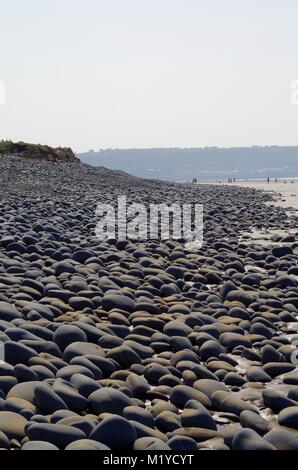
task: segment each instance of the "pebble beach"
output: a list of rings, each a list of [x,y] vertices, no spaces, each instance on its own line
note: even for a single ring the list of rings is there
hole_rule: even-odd
[[[298,207],[293,203],[286,204],[280,188],[264,188],[246,184],[232,185],[183,184],[139,179],[122,172],[78,163],[55,163],[5,155],[0,157],[0,339],[3,344],[0,368],[0,450],[153,450],[193,451],[206,449],[219,450],[298,450]],[[204,205],[204,243],[201,249],[192,251],[182,240],[98,241],[95,235],[96,217],[95,210],[98,203],[112,203],[124,194],[129,202],[152,203],[199,203]],[[288,183],[286,188],[296,195],[296,186]]]

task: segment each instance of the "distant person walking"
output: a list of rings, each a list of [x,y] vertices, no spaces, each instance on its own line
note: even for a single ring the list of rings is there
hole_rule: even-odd
[[[270,181],[270,178],[268,176],[267,178],[267,182],[269,185]]]

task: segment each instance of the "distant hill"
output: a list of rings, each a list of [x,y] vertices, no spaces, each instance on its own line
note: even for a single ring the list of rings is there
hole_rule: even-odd
[[[107,149],[96,152],[92,151],[76,155],[84,162],[96,166],[104,166],[108,168],[122,170],[139,177],[172,180],[190,180],[194,178],[201,180],[222,180],[232,177],[240,179],[275,177],[281,178],[292,177],[298,177],[298,146],[288,147],[269,146],[263,147],[253,147],[225,148],[210,147],[204,148],[181,148],[129,149],[125,150],[119,149]]]
[[[0,143],[0,155],[17,155],[26,158],[42,160],[47,160],[64,163],[65,162],[79,162],[79,159],[75,155],[73,151],[69,148],[60,148],[62,147],[54,148],[46,145],[26,143],[24,142],[18,142],[6,141],[2,140]]]

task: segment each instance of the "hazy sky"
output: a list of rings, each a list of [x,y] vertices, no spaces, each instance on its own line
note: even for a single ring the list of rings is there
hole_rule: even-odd
[[[298,144],[298,105],[291,104],[291,82],[298,79],[298,0],[4,0],[0,0],[0,81],[5,84],[6,103],[0,105],[0,138],[46,143],[53,145],[71,146],[77,151],[107,147],[167,147],[264,145],[269,144],[289,145]]]

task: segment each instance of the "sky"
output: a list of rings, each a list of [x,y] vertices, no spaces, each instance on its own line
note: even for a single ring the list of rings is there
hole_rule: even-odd
[[[181,147],[277,145],[298,145],[298,99],[293,99],[292,81],[298,80],[298,0],[25,0],[0,0],[0,139],[20,140],[57,146],[71,146],[76,152],[105,148]]]

